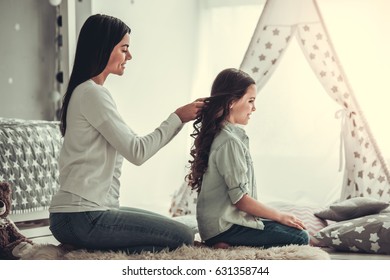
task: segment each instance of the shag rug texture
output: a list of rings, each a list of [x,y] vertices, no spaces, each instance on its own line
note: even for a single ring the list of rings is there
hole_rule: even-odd
[[[233,247],[226,249],[214,249],[206,247],[188,246],[184,246],[172,251],[162,251],[157,253],[145,252],[137,254],[126,254],[121,252],[103,251],[89,251],[83,250],[65,251],[60,247],[48,244],[37,244],[22,256],[21,260],[330,260],[329,254],[320,248],[307,245],[292,245],[281,247],[276,247],[265,249],[249,247]]]

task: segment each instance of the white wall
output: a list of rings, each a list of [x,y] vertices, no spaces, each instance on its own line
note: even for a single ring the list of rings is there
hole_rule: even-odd
[[[0,0],[0,32],[1,36],[0,51],[1,62],[0,67],[0,117],[53,120],[55,115],[54,103],[52,100],[52,93],[56,88],[55,84],[56,82],[55,77],[57,70],[55,66],[56,54],[56,9],[48,1],[36,0]]]
[[[127,65],[126,73],[121,77],[110,76],[105,85],[112,93],[120,112],[131,128],[140,135],[151,132],[177,108],[191,101],[191,90],[197,32],[197,18],[198,9],[196,0],[167,0],[163,1],[149,0],[136,1],[122,0],[110,1],[108,6],[106,0],[92,0],[92,13],[104,13],[118,17],[128,24],[132,30],[130,37],[130,51],[133,58]],[[121,201],[123,205],[144,208],[164,214],[168,214],[172,194],[180,186],[186,173],[185,167],[189,151],[187,146],[188,130],[184,130],[156,155],[142,166],[138,167],[125,163],[122,172],[122,178]]]

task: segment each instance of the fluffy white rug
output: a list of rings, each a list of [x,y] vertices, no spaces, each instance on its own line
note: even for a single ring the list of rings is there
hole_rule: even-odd
[[[213,249],[205,247],[187,246],[181,247],[174,251],[164,251],[157,253],[144,252],[139,254],[133,254],[129,255],[119,252],[88,251],[84,250],[78,250],[67,252],[56,246],[50,244],[46,245],[39,244],[32,247],[33,248],[24,254],[21,259],[28,260],[330,260],[329,254],[320,248],[307,245],[302,246],[294,245],[264,249],[248,247],[232,247],[228,249]]]

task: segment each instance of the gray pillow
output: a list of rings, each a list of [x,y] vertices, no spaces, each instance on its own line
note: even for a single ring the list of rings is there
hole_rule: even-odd
[[[319,246],[326,246],[341,251],[387,254],[390,254],[390,216],[389,212],[384,214],[378,214],[370,215],[354,219],[334,223],[319,231],[315,236],[319,242]]]
[[[390,203],[371,198],[365,197],[355,197],[339,202],[335,203],[331,205],[327,209],[314,213],[315,216],[326,220],[340,221],[347,220],[364,216],[378,213],[389,206]]]

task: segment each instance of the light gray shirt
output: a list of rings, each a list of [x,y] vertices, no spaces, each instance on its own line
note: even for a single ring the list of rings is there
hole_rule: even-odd
[[[183,125],[179,117],[173,113],[151,133],[141,137],[135,134],[127,125],[119,114],[115,103],[110,93],[106,88],[89,80],[77,86],[74,91],[68,107],[67,118],[67,127],[59,158],[60,182],[60,190],[52,199],[50,212],[75,212],[95,210],[103,210],[119,207],[120,183],[119,179],[121,172],[123,157],[133,164],[140,165],[151,157],[171,140],[181,129]]]
[[[259,229],[264,229],[263,222],[258,218],[241,211],[234,205],[246,194],[256,199],[257,197],[257,191],[252,160],[249,151],[249,140],[244,130],[239,126],[226,122],[222,130],[215,138],[212,144],[210,152],[207,170],[203,177],[202,185],[197,202],[197,219],[199,228],[199,232],[202,240],[207,240],[227,230],[234,224]]]

